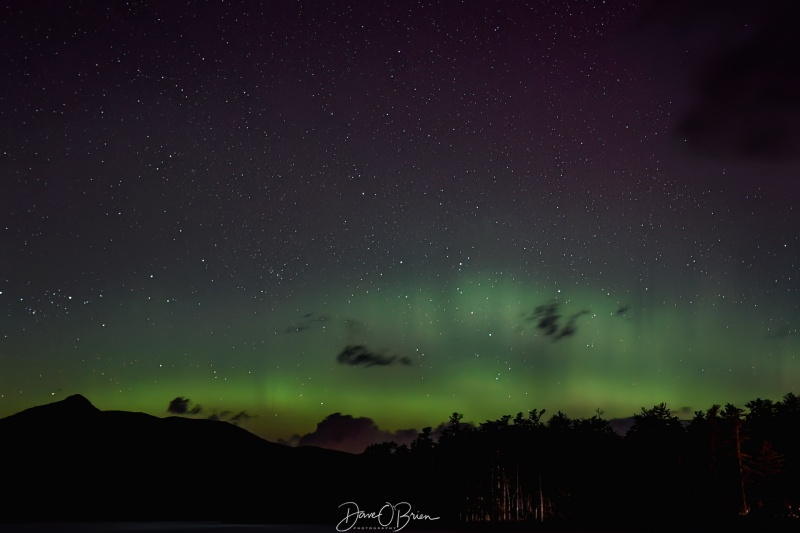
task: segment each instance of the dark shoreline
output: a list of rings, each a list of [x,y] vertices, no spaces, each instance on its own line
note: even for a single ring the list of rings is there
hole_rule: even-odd
[[[741,517],[733,519],[714,521],[694,521],[688,517],[683,520],[673,519],[647,525],[640,523],[606,523],[550,520],[546,523],[484,523],[458,524],[443,522],[438,526],[428,522],[425,527],[416,527],[411,523],[399,530],[394,528],[354,527],[342,531],[362,531],[366,530],[403,531],[409,533],[482,533],[486,532],[515,533],[527,532],[544,533],[703,533],[710,531],[723,531],[727,533],[771,533],[796,532],[800,527],[800,518],[761,518]],[[298,523],[268,524],[239,523],[218,521],[145,521],[132,520],[128,521],[21,522],[0,523],[0,533],[170,533],[174,532],[189,533],[308,533],[337,532],[336,523],[313,524]]]

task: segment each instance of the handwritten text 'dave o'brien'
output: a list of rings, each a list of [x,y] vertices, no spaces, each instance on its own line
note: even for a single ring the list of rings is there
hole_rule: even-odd
[[[338,532],[351,531],[360,520],[359,530],[365,527],[372,529],[384,529],[396,532],[400,531],[412,520],[432,521],[440,519],[426,514],[413,512],[410,504],[406,502],[392,504],[388,502],[377,511],[362,511],[355,502],[345,502],[338,507],[345,509],[345,517],[335,526]]]

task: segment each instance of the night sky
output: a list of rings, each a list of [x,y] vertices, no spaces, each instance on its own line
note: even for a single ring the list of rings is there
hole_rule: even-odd
[[[440,424],[455,410],[474,423],[536,408],[578,416],[626,417],[663,401],[684,419],[711,406],[800,392],[800,59],[798,3],[769,1],[351,1],[16,2],[0,6],[0,417],[80,392],[101,409],[139,410],[163,417],[174,398],[188,416],[228,419],[270,440],[330,444],[320,433],[346,431],[359,443]]]

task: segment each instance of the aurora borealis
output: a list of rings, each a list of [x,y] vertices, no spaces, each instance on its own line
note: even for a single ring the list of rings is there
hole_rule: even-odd
[[[777,400],[800,384],[800,211],[797,55],[793,46],[798,10],[787,3],[739,1],[724,7],[690,2],[301,2],[143,2],[47,4],[7,2],[0,14],[3,64],[0,238],[0,417],[80,392],[100,408],[140,411],[163,416],[174,397],[189,398],[204,417],[246,412],[242,426],[273,441],[308,434],[331,413],[371,418],[385,432],[436,426],[456,410],[475,423],[534,408],[580,416],[626,417],[662,401],[683,417],[716,403],[741,405],[757,397]]]

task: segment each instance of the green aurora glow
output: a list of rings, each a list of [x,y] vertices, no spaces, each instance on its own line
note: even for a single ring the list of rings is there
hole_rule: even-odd
[[[202,405],[205,413],[242,410],[259,415],[244,426],[273,440],[312,431],[318,421],[335,412],[371,417],[382,429],[393,430],[439,424],[454,410],[477,422],[531,409],[561,410],[574,417],[589,416],[600,407],[608,418],[631,416],[641,407],[666,402],[685,416],[716,403],[743,403],[757,397],[778,398],[791,389],[800,375],[800,341],[796,335],[784,336],[760,319],[774,310],[720,300],[704,304],[665,299],[657,305],[636,307],[627,303],[644,297],[625,291],[576,286],[553,289],[500,276],[485,277],[468,275],[442,289],[411,283],[339,294],[309,291],[262,315],[234,306],[192,312],[195,320],[187,321],[183,310],[159,314],[160,305],[147,301],[131,302],[124,310],[81,333],[29,332],[39,338],[37,350],[28,352],[51,360],[46,375],[29,364],[3,376],[2,388],[50,390],[56,398],[79,390],[103,409],[137,410],[164,416],[167,401],[180,394]],[[583,310],[590,312],[577,318],[575,335],[558,340],[545,335],[530,317],[535,306],[557,300],[564,317]],[[336,355],[345,345],[362,344],[381,354],[409,357],[413,364],[363,368],[337,364]],[[8,411],[28,406],[31,396],[4,395]],[[87,360],[92,372],[71,372],[67,358]],[[69,354],[57,355],[71,341],[75,345]],[[40,393],[34,401],[48,402],[47,393]]]

